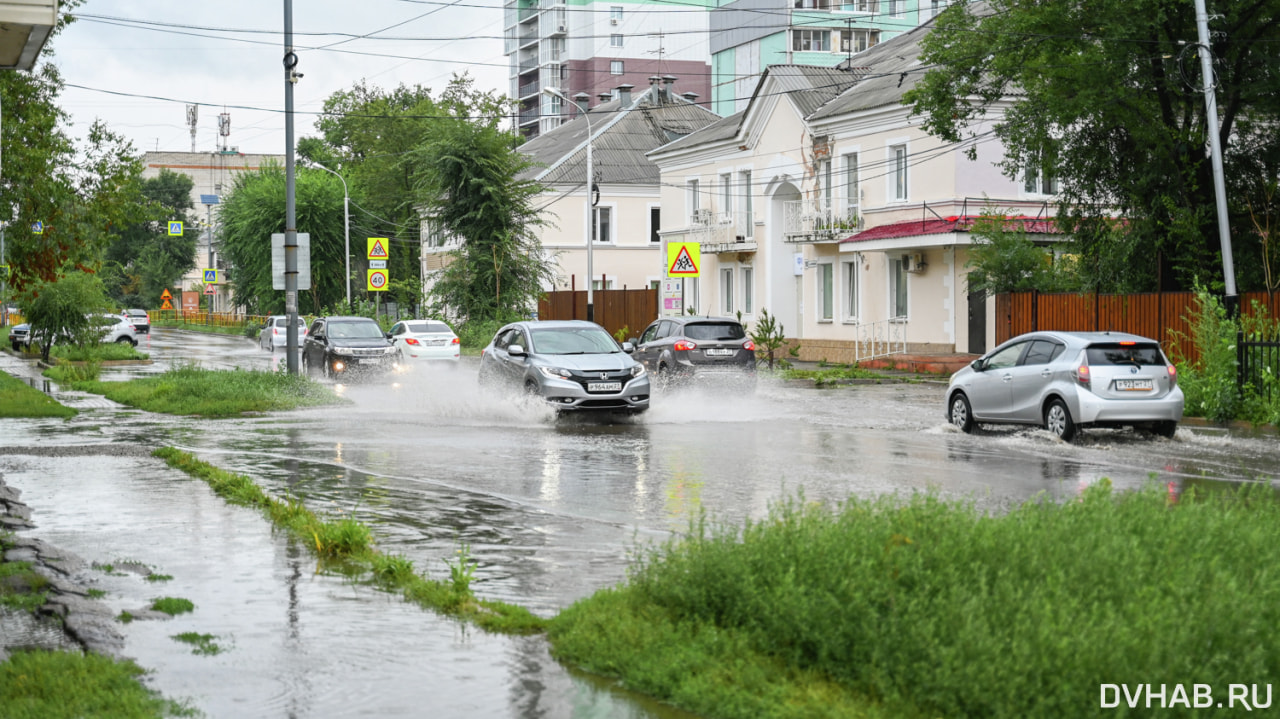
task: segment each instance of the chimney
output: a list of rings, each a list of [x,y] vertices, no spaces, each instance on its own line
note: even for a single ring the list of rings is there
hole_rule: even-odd
[[[648,78],[650,86],[649,92],[651,100],[654,104],[662,104],[662,96],[660,83],[661,81],[661,76],[653,75]]]
[[[601,103],[607,102],[611,100],[613,96],[611,92],[602,92],[597,95]]]
[[[677,79],[677,77],[672,75],[665,75],[661,77],[664,86],[663,94],[667,100],[673,100],[674,98],[673,86]]]
[[[579,104],[575,106],[575,110],[578,115],[584,114],[580,108],[589,108],[589,103],[590,95],[585,92],[580,91],[571,98]]]
[[[699,94],[695,92],[689,91],[681,94],[682,97],[690,102],[696,104],[696,100],[699,96]]]
[[[622,84],[617,87],[618,96],[622,107],[628,107],[631,103],[631,92],[634,87],[632,84]]]

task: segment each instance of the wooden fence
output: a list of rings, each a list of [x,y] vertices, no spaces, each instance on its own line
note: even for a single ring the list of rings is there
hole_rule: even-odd
[[[1120,331],[1157,339],[1170,356],[1195,360],[1196,352],[1191,340],[1190,318],[1194,313],[1195,292],[1129,294],[1093,294],[1043,293],[1029,291],[996,295],[995,300],[997,344],[1023,333],[1040,330],[1085,331]],[[1272,319],[1280,315],[1280,293],[1248,292],[1240,295],[1240,312],[1248,317],[1264,310]]]
[[[658,315],[658,291],[654,289],[613,289],[594,291],[594,321],[612,334],[623,328],[627,329],[626,338],[638,336]],[[555,320],[586,319],[587,290],[567,290],[547,293],[538,303],[538,315],[540,320]]]

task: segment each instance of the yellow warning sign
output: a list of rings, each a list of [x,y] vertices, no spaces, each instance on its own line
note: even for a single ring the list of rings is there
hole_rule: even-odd
[[[386,291],[388,282],[388,271],[384,269],[371,269],[367,271],[367,291]]]
[[[161,295],[161,300],[171,300],[172,296],[168,288],[165,288]]]
[[[389,243],[387,238],[368,238],[368,247],[367,258],[371,260],[382,260],[389,259]]]
[[[695,242],[688,242],[684,243],[669,243],[667,248],[668,260],[668,276],[698,277],[700,273],[700,244]]]
[[[173,309],[172,305],[170,301],[171,298],[164,298],[161,309],[164,310],[171,310]]]

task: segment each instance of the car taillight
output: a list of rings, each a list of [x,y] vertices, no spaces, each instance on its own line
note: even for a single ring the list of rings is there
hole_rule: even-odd
[[[405,343],[411,345],[416,346],[421,343],[415,338],[406,338]]]
[[[461,344],[459,338],[455,336],[455,337],[452,338],[451,343],[453,345],[457,345]]]
[[[1090,367],[1086,364],[1081,364],[1076,371],[1076,378],[1079,384],[1085,388],[1090,389],[1091,382]]]
[[[1171,387],[1176,386],[1177,382],[1177,373],[1176,366],[1172,364],[1166,365],[1168,376],[1170,383]]]
[[[684,340],[679,340],[674,343],[673,349],[677,351],[687,351],[696,349],[697,345],[694,343]]]
[[[755,351],[755,345],[753,341],[749,340],[742,345],[744,350],[749,351]]]

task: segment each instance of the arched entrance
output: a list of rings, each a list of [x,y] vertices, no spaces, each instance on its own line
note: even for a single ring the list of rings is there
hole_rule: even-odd
[[[787,175],[774,177],[764,192],[768,198],[769,216],[767,226],[767,239],[766,308],[783,326],[787,337],[801,337],[802,325],[800,297],[803,277],[795,274],[794,256],[801,251],[801,246],[784,241],[784,202],[801,200],[800,192]]]

